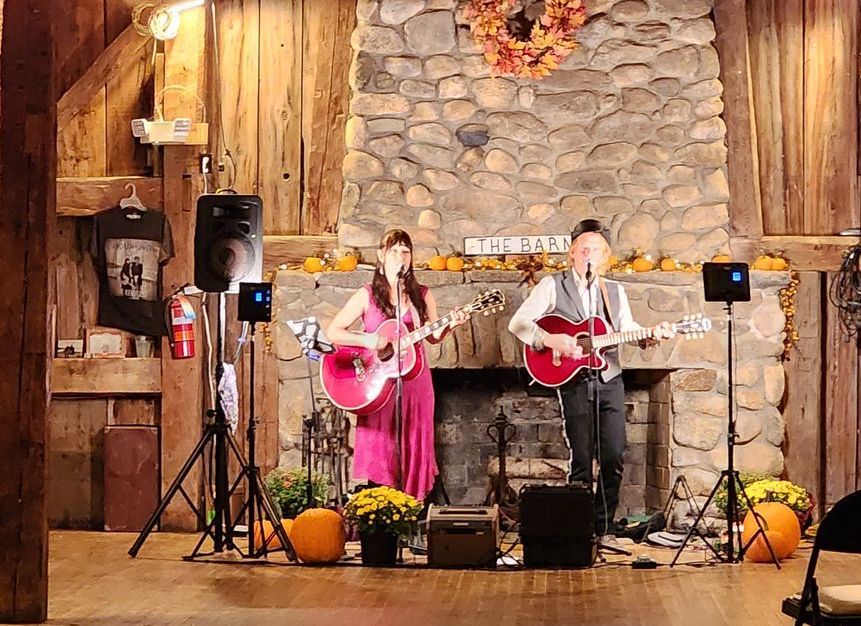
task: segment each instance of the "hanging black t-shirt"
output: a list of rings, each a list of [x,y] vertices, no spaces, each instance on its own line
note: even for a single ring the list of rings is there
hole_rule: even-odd
[[[139,334],[161,336],[167,334],[161,295],[162,267],[174,254],[170,225],[163,212],[153,210],[139,211],[135,209],[115,207],[98,213],[95,217],[91,251],[99,277],[100,289],[98,320],[100,325],[116,328]]]

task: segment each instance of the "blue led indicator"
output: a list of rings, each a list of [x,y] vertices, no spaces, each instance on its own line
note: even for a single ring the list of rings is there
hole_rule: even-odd
[[[255,301],[258,302],[262,302],[263,298],[263,294],[259,292],[257,293],[255,293]]]
[[[742,273],[739,271],[733,271],[732,274],[732,281],[735,282],[741,282],[742,280]]]

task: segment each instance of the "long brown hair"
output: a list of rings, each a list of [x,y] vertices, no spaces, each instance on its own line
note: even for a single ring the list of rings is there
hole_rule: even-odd
[[[372,296],[375,303],[388,318],[395,318],[395,308],[391,301],[390,285],[384,273],[384,266],[379,261],[371,284],[372,288]],[[418,311],[422,325],[428,321],[427,305],[422,295],[422,288],[415,278],[411,260],[403,279],[405,289],[412,304]],[[413,245],[410,237],[404,230],[394,229],[384,233],[379,245],[380,251],[385,251],[397,244],[401,244],[413,251]]]

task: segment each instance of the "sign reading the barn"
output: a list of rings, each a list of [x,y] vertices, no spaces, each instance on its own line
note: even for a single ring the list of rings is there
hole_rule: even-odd
[[[468,256],[515,254],[541,254],[545,252],[553,254],[566,253],[570,245],[570,235],[542,235],[540,236],[502,236],[468,237],[464,238],[464,254]]]

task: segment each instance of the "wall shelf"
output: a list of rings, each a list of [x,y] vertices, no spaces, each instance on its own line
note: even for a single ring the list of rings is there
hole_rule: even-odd
[[[54,358],[51,382],[51,390],[53,395],[151,395],[160,394],[162,389],[161,372],[161,359],[155,358]]]

